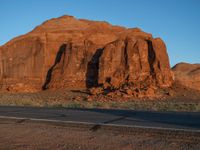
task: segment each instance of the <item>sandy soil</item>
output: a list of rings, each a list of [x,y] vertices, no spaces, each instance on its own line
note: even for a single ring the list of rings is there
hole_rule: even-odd
[[[10,121],[0,120],[0,149],[5,150],[53,150],[112,150],[134,150],[138,149],[145,150],[170,150],[174,149],[178,150],[181,149],[200,149],[200,137],[188,137],[187,135],[180,137],[171,135],[146,133],[125,133],[118,131],[105,131],[100,129],[96,131],[92,131],[86,128],[68,127],[49,125],[40,123],[20,122],[16,122]]]

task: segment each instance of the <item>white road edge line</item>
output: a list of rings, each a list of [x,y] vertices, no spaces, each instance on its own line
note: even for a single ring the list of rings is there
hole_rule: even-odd
[[[155,127],[142,126],[132,125],[122,125],[112,124],[96,123],[85,122],[77,121],[68,121],[56,120],[46,119],[30,118],[16,117],[4,116],[0,116],[0,119],[8,119],[23,120],[27,120],[36,121],[47,122],[64,123],[78,124],[93,125],[101,125],[106,126],[123,127],[132,128],[149,129],[161,130],[178,131],[191,132],[195,132],[200,133],[200,130],[183,129],[171,128]]]

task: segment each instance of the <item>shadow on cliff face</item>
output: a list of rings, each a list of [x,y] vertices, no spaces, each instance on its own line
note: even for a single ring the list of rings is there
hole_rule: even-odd
[[[89,88],[98,86],[99,70],[99,60],[103,52],[103,49],[97,49],[95,53],[92,57],[92,59],[88,62],[86,76],[86,87]]]
[[[55,67],[58,63],[60,63],[62,56],[65,55],[66,49],[67,44],[66,46],[66,44],[62,44],[59,49],[56,56],[55,61],[53,65],[54,66],[51,66],[47,73],[45,82],[43,86],[42,85],[42,90],[44,90],[48,89],[48,86],[50,82],[52,77],[52,73]]]
[[[154,73],[154,66],[153,65],[155,61],[155,56],[156,58],[155,53],[155,51],[154,51],[152,42],[151,41],[147,41],[148,45],[148,60],[150,67],[150,72],[152,76]]]

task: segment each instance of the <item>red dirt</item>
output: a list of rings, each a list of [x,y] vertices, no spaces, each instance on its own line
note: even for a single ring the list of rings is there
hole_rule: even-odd
[[[53,150],[57,149],[62,150],[88,150],[92,149],[107,150],[113,149],[118,150],[134,150],[139,149],[144,150],[149,149],[156,150],[187,149],[200,149],[200,141],[199,137],[187,136],[189,135],[178,136],[175,134],[155,134],[146,132],[138,133],[129,133],[117,131],[107,131],[103,130],[91,131],[87,129],[82,128],[70,127],[65,127],[49,125],[37,123],[28,123],[24,122],[22,123],[18,123],[10,121],[6,121],[0,120],[0,149],[15,150],[33,150],[37,149],[48,150]]]

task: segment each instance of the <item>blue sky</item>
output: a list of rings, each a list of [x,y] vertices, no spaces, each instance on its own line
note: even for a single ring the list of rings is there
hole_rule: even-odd
[[[4,44],[12,38],[30,31],[36,26],[48,19],[61,16],[65,14],[72,15],[78,18],[107,21],[113,24],[129,27],[138,27],[147,32],[152,33],[154,37],[161,37],[165,42],[167,46],[171,64],[172,66],[179,62],[200,63],[200,0],[0,0],[0,45]]]

